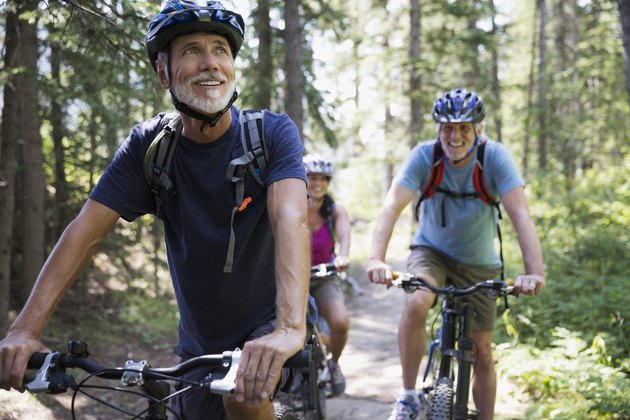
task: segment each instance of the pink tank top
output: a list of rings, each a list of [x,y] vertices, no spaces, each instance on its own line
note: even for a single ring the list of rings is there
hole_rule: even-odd
[[[311,239],[311,257],[312,259],[311,264],[313,265],[329,263],[333,260],[334,252],[334,240],[326,224],[324,223],[314,232],[312,232]]]

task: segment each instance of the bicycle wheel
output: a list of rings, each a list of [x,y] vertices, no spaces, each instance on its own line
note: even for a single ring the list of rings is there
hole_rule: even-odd
[[[426,418],[430,420],[451,420],[453,401],[453,380],[449,378],[443,377],[438,379],[433,389],[428,396],[427,413]]]

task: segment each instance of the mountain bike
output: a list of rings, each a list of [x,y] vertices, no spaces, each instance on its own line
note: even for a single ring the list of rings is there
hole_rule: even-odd
[[[182,419],[168,404],[174,396],[200,388],[207,388],[213,393],[221,395],[234,394],[236,373],[239,365],[241,350],[227,351],[220,354],[209,354],[192,358],[173,366],[154,368],[145,360],[137,362],[130,360],[126,362],[124,367],[105,367],[90,357],[86,343],[79,340],[69,341],[67,352],[35,353],[29,360],[28,369],[39,369],[34,379],[25,378],[25,389],[34,394],[40,393],[57,394],[72,390],[71,415],[75,420],[78,393],[82,394],[114,410],[117,414],[116,418],[122,418],[122,415],[135,419],[164,420],[170,415],[177,419]],[[131,411],[121,402],[113,402],[111,395],[103,396],[95,394],[99,390],[103,390],[134,395],[147,401],[147,407],[137,412]],[[293,369],[302,369],[312,365],[311,352],[309,348],[305,348],[287,361],[284,366]],[[217,368],[200,381],[182,380],[181,376],[198,367],[208,367]],[[296,413],[289,407],[279,404],[274,404],[276,418],[284,420],[298,419]],[[70,368],[83,370],[87,375],[78,381],[66,371]],[[180,390],[172,392],[171,385],[183,384]],[[120,386],[114,386],[111,381],[120,381]],[[281,383],[280,388],[287,384]]]
[[[469,411],[468,406],[473,358],[473,341],[471,333],[472,313],[472,304],[461,301],[462,297],[485,291],[492,298],[504,297],[512,293],[513,287],[509,282],[494,280],[486,280],[465,288],[456,288],[451,285],[444,288],[439,288],[422,278],[409,274],[395,273],[392,285],[401,288],[408,293],[412,293],[421,288],[442,296],[441,314],[442,323],[429,348],[427,365],[424,372],[422,388],[419,392],[419,398],[424,410],[424,418],[428,420],[477,419],[479,414],[474,411]]]
[[[330,380],[330,376],[328,372],[326,363],[327,357],[327,351],[321,339],[318,326],[307,322],[307,337],[305,349],[310,354],[310,359],[308,364],[303,364],[301,368],[294,370],[295,376],[289,391],[282,391],[278,393],[277,400],[282,404],[290,408],[301,415],[300,417],[305,420],[323,420],[325,417],[326,403],[325,386]]]

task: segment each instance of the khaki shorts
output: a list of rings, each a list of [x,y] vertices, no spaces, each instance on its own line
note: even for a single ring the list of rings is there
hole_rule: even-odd
[[[414,246],[407,260],[407,271],[413,274],[420,275],[426,273],[436,279],[439,287],[444,287],[447,283],[457,287],[467,287],[481,281],[497,278],[501,271],[500,267],[492,269],[461,264],[444,255],[424,246]],[[472,326],[474,330],[492,331],[496,317],[496,299],[488,297],[483,291],[476,294],[461,298],[465,302],[470,302],[473,306],[473,319]]]
[[[315,300],[317,306],[319,307],[328,301],[339,300],[343,301],[344,297],[339,284],[340,280],[337,276],[331,276],[329,277],[324,277],[311,279],[311,283],[309,289],[309,291]]]

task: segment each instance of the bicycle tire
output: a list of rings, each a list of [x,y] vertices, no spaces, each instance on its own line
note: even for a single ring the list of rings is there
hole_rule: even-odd
[[[274,408],[275,420],[299,420],[299,417],[295,411],[290,406],[279,403],[275,403]]]
[[[305,420],[321,420],[325,419],[325,413],[326,401],[325,388],[318,388],[316,401],[313,401],[312,396],[309,392],[308,397],[309,402],[308,407],[313,407],[313,409],[305,412]]]
[[[450,378],[443,377],[438,379],[432,391],[430,392],[427,410],[428,412],[426,418],[429,420],[452,420],[453,394],[453,380]]]

